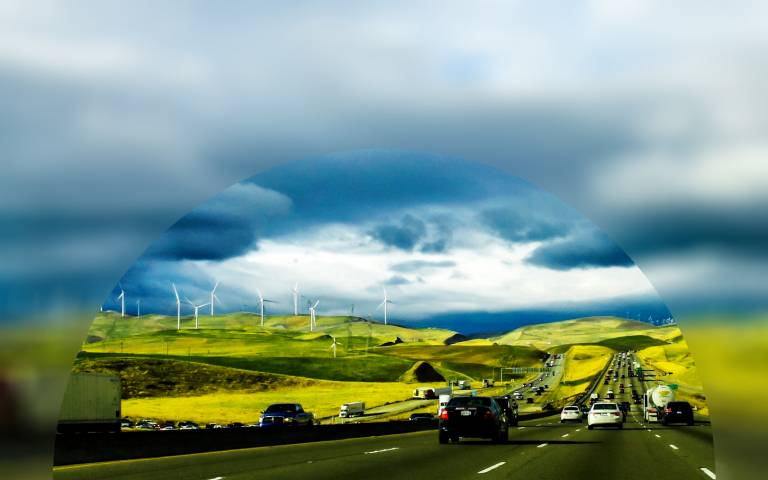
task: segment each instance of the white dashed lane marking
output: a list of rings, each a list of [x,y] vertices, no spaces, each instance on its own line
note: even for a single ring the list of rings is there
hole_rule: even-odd
[[[705,467],[702,467],[700,470],[710,478],[714,480],[716,477],[715,473],[711,471],[711,470]]]
[[[505,464],[507,462],[500,462],[496,464],[482,470],[477,473],[482,474],[483,474],[491,471]]]
[[[675,450],[679,450],[680,449],[676,446],[672,444],[669,444],[669,447]]]
[[[539,445],[538,444],[537,448],[541,448],[547,446],[548,444],[549,443],[544,443]]]
[[[567,433],[565,434],[564,434],[560,437],[564,438],[569,436],[569,434]]]
[[[364,454],[373,454],[392,451],[399,449],[399,447],[394,447],[392,448],[384,449],[371,451],[367,452],[364,452]]]

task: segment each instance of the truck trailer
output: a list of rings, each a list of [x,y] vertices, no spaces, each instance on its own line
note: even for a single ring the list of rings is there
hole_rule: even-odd
[[[660,412],[666,407],[668,403],[674,401],[675,397],[675,392],[668,386],[664,384],[660,384],[646,391],[643,397],[644,417],[647,422],[660,422]]]
[[[343,418],[347,418],[355,416],[360,416],[364,415],[365,407],[365,402],[352,402],[341,405],[339,413],[339,417]]]
[[[77,432],[119,432],[121,425],[121,386],[119,377],[113,375],[90,373],[76,373],[71,375],[63,400],[58,421],[58,432],[62,433]]]

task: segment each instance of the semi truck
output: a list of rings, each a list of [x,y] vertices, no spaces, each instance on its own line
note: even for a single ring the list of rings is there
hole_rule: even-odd
[[[352,402],[341,405],[339,413],[339,417],[343,418],[347,418],[355,416],[360,416],[364,415],[365,407],[365,402]]]
[[[660,384],[646,391],[643,397],[644,417],[648,423],[660,421],[660,413],[667,405],[667,404],[675,400],[675,392],[668,386],[664,384]]]
[[[90,373],[76,373],[71,375],[63,400],[60,412],[57,431],[61,433],[80,432],[119,432],[121,425],[121,385],[119,377],[113,375]]]

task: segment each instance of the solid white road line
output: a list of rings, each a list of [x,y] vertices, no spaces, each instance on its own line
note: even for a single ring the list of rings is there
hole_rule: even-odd
[[[478,472],[479,474],[483,474],[493,470],[505,464],[507,462],[500,462],[496,464],[482,470]]]
[[[676,446],[672,444],[669,444],[670,448],[675,449],[673,450],[678,450],[680,449]]]
[[[392,448],[384,449],[371,451],[367,452],[364,452],[364,454],[372,454],[386,452],[396,450],[400,448],[398,447],[394,447]]]
[[[716,477],[715,473],[705,467],[702,467],[700,470],[709,477],[714,480]]]
[[[538,444],[537,448],[541,448],[547,446],[548,444],[549,443],[544,443],[539,445]]]

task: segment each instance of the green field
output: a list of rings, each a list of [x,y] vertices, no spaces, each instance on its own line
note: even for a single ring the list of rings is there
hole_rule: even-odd
[[[74,371],[110,372],[122,377],[124,414],[135,418],[186,419],[210,422],[255,421],[261,408],[274,401],[297,401],[320,417],[334,416],[342,402],[365,401],[369,407],[406,400],[416,386],[440,384],[418,378],[413,368],[423,362],[446,380],[466,379],[478,385],[482,378],[498,378],[499,367],[539,367],[546,351],[566,353],[565,381],[556,389],[555,402],[582,392],[615,350],[640,349],[648,354],[648,360],[666,368],[679,361],[684,369],[684,358],[666,352],[663,360],[659,352],[683,340],[675,327],[654,328],[649,325],[610,317],[600,317],[526,326],[496,338],[470,340],[448,345],[457,332],[434,328],[412,328],[369,322],[359,317],[341,316],[318,317],[316,331],[310,333],[308,316],[269,316],[262,327],[260,316],[246,312],[214,316],[200,315],[200,329],[194,329],[194,318],[182,317],[182,330],[176,330],[176,318],[158,315],[124,318],[112,311],[97,315],[73,367]],[[494,394],[504,393],[504,387],[496,387]],[[336,339],[336,357],[330,348]]]

